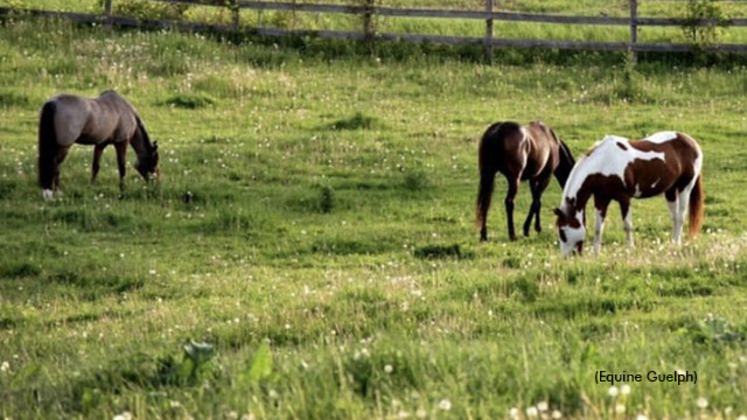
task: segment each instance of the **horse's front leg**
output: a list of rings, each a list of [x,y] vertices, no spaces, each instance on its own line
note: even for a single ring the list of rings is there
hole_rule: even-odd
[[[627,245],[630,249],[634,247],[633,231],[632,216],[632,212],[630,206],[630,202],[627,200],[621,200],[620,203],[621,214],[623,221],[624,229],[626,233]]]
[[[598,255],[601,250],[602,236],[606,214],[610,199],[608,199],[597,196],[594,197],[596,212],[596,219],[595,224],[593,248],[594,252]]]
[[[540,180],[530,182],[530,186],[532,195],[532,201],[531,208],[523,227],[524,235],[529,237],[529,231],[531,226],[531,222],[533,215],[535,218],[535,231],[540,234],[541,230],[541,196],[548,185],[550,180],[550,173],[547,177],[539,179]]]
[[[513,216],[514,206],[514,200],[516,196],[518,190],[518,186],[520,181],[520,176],[514,177],[507,176],[508,184],[508,189],[507,194],[505,200],[505,205],[507,216],[507,221],[509,237],[511,241],[515,241],[517,239],[515,233]]]
[[[119,184],[120,186],[120,191],[123,195],[124,191],[124,186],[126,171],[126,154],[127,150],[128,142],[124,141],[122,142],[114,143],[115,149],[116,150],[118,167],[120,180]]]
[[[94,149],[93,158],[92,169],[91,184],[95,183],[100,167],[100,161],[104,150],[106,146],[104,143],[95,145]]]

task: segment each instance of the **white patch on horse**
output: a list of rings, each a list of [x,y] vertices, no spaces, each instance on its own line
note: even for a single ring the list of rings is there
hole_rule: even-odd
[[[665,131],[663,132],[659,132],[651,135],[642,140],[648,141],[654,143],[662,143],[676,139],[679,135],[675,132],[671,131]]]
[[[657,184],[658,184],[661,179],[661,178],[657,179],[651,186],[652,189],[654,189]]]
[[[49,201],[53,199],[54,197],[53,191],[50,189],[44,189],[42,193],[42,196],[45,201]]]
[[[638,198],[641,197],[642,193],[638,184],[636,184],[635,187],[634,197]]]
[[[608,135],[601,141],[597,142],[589,156],[584,156],[573,168],[565,187],[561,204],[561,209],[565,210],[566,198],[576,198],[585,180],[591,175],[616,176],[624,183],[624,171],[636,159],[644,160],[665,159],[664,152],[642,151],[631,146],[626,138]],[[621,143],[626,146],[625,151],[616,144]]]

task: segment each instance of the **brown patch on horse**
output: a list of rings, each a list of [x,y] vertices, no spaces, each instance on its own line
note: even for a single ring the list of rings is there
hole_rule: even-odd
[[[690,137],[679,133],[676,138],[662,143],[651,142],[646,140],[630,141],[630,145],[634,148],[646,152],[664,153],[664,160],[658,159],[648,161],[634,160],[626,169],[626,183],[633,184],[631,192],[635,192],[635,185],[639,186],[640,193],[635,196],[643,198],[654,196],[673,188],[678,192],[684,190],[693,180],[696,174],[692,163],[698,158],[698,150],[697,143]]]

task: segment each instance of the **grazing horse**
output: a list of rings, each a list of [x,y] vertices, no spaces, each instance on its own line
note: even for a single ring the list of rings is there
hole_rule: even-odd
[[[94,150],[91,182],[95,181],[99,168],[101,155],[108,145],[114,145],[117,155],[120,179],[120,189],[124,189],[124,180],[126,169],[126,153],[128,144],[132,145],[138,157],[135,167],[147,182],[158,173],[159,154],[156,142],[151,143],[149,136],[140,118],[133,107],[122,97],[112,90],[103,92],[98,98],[86,98],[70,95],[61,95],[48,100],[42,107],[39,126],[38,153],[38,179],[45,200],[53,199],[53,192],[59,190],[59,167],[64,160],[71,146],[75,143],[95,146]]]
[[[513,218],[514,200],[521,180],[528,180],[532,195],[532,204],[523,227],[524,236],[529,235],[532,217],[536,215],[535,230],[541,232],[540,214],[541,196],[554,174],[562,188],[574,164],[574,160],[566,144],[560,140],[553,130],[537,120],[524,127],[514,122],[501,122],[491,125],[484,134],[480,142],[479,153],[480,184],[476,207],[476,221],[480,229],[480,241],[487,241],[487,216],[493,192],[496,173],[500,172],[507,178],[508,190],[505,200],[509,238],[516,241]]]
[[[646,198],[664,194],[668,203],[673,225],[672,243],[680,244],[684,219],[689,207],[689,235],[693,237],[699,232],[703,220],[704,194],[701,170],[703,157],[700,147],[695,140],[686,134],[673,132],[660,132],[641,140],[632,141],[616,136],[609,136],[597,143],[574,167],[564,189],[560,207],[555,209],[561,254],[565,256],[575,251],[581,254],[586,233],[585,224],[585,206],[593,195],[597,215],[595,227],[594,251],[598,253],[601,248],[601,237],[608,204],[613,200],[619,203],[626,233],[628,246],[633,248],[632,223],[630,205],[632,198]]]

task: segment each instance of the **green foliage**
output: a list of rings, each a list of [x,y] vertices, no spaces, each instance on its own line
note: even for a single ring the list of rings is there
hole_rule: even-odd
[[[449,258],[466,259],[471,258],[474,256],[472,252],[468,251],[463,251],[460,244],[453,244],[449,245],[428,245],[414,249],[414,257],[422,259],[442,259]]]
[[[29,98],[25,95],[14,92],[0,91],[0,107],[24,107],[29,106],[30,102]]]
[[[728,22],[717,0],[688,0],[686,10],[686,22],[682,28],[683,33],[690,43],[699,47],[704,47],[718,42],[719,38],[719,26],[723,26]],[[706,25],[702,25],[705,21]]]
[[[333,209],[335,205],[335,194],[333,188],[328,185],[324,185],[320,190],[319,203],[320,210],[324,213],[330,213]]]
[[[181,20],[190,7],[188,4],[166,3],[161,3],[148,0],[112,0],[112,13],[116,16],[129,16],[141,19]],[[103,9],[104,0],[99,0],[99,4]]]
[[[736,326],[728,320],[721,317],[708,316],[708,318],[700,322],[693,328],[687,331],[695,343],[717,348],[721,348],[723,346],[736,345],[745,343],[747,339],[747,325]]]
[[[254,354],[249,368],[247,379],[251,382],[257,384],[266,379],[270,378],[273,373],[273,368],[272,355],[268,343],[264,341]]]
[[[177,94],[179,95],[174,95],[163,101],[162,104],[173,107],[188,109],[197,109],[214,105],[217,102],[211,96],[204,94]]]
[[[405,173],[403,185],[406,190],[414,192],[424,190],[429,187],[429,182],[426,174],[422,171],[409,171]]]
[[[377,122],[375,118],[365,115],[361,112],[356,112],[354,116],[347,118],[341,119],[331,124],[330,127],[333,130],[368,130],[374,128]]]

